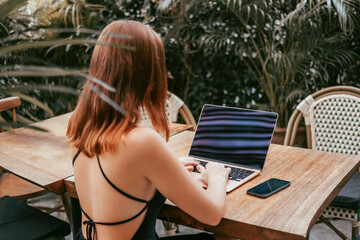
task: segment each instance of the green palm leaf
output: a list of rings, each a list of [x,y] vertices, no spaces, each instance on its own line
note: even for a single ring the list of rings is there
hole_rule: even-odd
[[[41,41],[27,42],[23,42],[20,44],[7,46],[0,49],[0,56],[7,54],[14,51],[25,50],[33,48],[42,47],[50,47],[55,45],[58,46],[62,46],[70,44],[76,44],[80,45],[85,44],[90,44],[94,45],[96,44],[109,46],[122,48],[124,49],[132,51],[136,49],[134,47],[121,44],[116,44],[107,42],[99,41],[92,39],[83,39],[78,38],[80,39],[63,39],[49,40]]]
[[[2,19],[8,16],[18,9],[23,6],[27,3],[27,0],[0,0],[0,19]]]

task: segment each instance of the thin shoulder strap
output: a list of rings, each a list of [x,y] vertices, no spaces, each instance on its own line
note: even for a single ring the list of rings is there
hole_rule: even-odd
[[[98,164],[102,174],[108,183],[116,190],[123,195],[133,200],[140,202],[147,203],[148,205],[148,201],[141,199],[138,198],[128,194],[120,189],[108,179],[108,178],[105,174],[100,163],[99,157],[97,155]]]
[[[75,155],[72,161],[72,165],[74,165],[76,159],[81,152],[80,148],[77,153]]]
[[[106,225],[116,225],[126,223],[130,221],[131,221],[139,216],[147,209],[148,205],[147,203],[142,210],[138,213],[132,217],[128,219],[122,221],[114,222],[94,222],[85,212],[81,207],[80,205],[81,210],[84,214],[88,220],[95,224]],[[86,224],[85,221],[84,224]]]

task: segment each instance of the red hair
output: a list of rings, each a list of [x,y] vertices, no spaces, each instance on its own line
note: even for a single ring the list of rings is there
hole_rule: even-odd
[[[88,79],[84,87],[82,94],[79,98],[78,103],[68,123],[67,134],[70,143],[89,157],[106,152],[113,152],[122,136],[138,125],[141,118],[140,107],[144,107],[148,112],[155,130],[166,137],[167,141],[169,137],[169,130],[165,110],[167,91],[167,84],[164,48],[160,38],[151,28],[135,21],[116,21],[107,26],[100,35],[98,41],[112,44],[96,44],[92,57],[89,75],[102,81],[117,90],[112,92]],[[112,107],[86,85],[90,84],[98,88],[100,92],[108,97],[126,111],[125,115]],[[133,47],[134,51],[114,45],[116,44]],[[130,38],[119,37],[118,34],[125,34]]]

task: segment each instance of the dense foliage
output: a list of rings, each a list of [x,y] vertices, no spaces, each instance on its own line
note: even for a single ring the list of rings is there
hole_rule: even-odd
[[[355,0],[308,1],[256,0],[214,0],[210,1],[198,0],[131,1],[111,0],[72,0],[52,1],[43,1],[31,11],[26,7],[11,15],[0,20],[0,46],[5,50],[15,46],[7,52],[0,51],[0,58],[3,66],[0,71],[0,97],[22,93],[23,100],[28,100],[23,104],[22,115],[35,120],[70,111],[75,107],[77,91],[81,86],[88,68],[95,40],[103,27],[116,19],[131,19],[143,22],[151,26],[163,37],[167,60],[169,90],[175,93],[185,100],[196,118],[204,103],[221,104],[232,106],[258,108],[280,112],[280,125],[284,125],[293,108],[300,99],[318,89],[333,85],[350,85],[360,87],[360,46],[359,21],[360,2]],[[23,46],[29,42],[31,47]]]
[[[338,81],[337,84],[346,84],[350,74],[345,72],[355,70],[359,65],[359,31],[358,27],[359,19],[358,13],[360,5],[358,1],[303,1],[226,0],[204,1],[191,0],[185,1],[171,1],[162,11],[167,17],[173,16],[165,39],[174,39],[183,46],[184,52],[189,52],[185,59],[190,59],[186,64],[194,72],[194,63],[197,59],[204,60],[197,55],[219,57],[220,63],[213,70],[221,72],[219,82],[225,89],[219,95],[233,105],[246,106],[251,101],[256,103],[255,107],[271,110],[279,113],[279,125],[284,126],[288,117],[298,100],[319,88],[335,84],[334,79],[343,78],[342,82]],[[249,90],[255,87],[257,96],[264,96],[259,99],[252,95],[246,95],[243,101],[236,103],[229,101],[233,92],[237,96],[243,96],[237,87],[243,90]],[[224,83],[227,79],[225,75],[229,69],[236,73],[234,80],[239,79],[247,84],[228,86]],[[208,69],[202,67],[203,73],[192,77],[192,81],[205,75],[208,80]],[[211,65],[215,59],[211,59],[205,66]],[[219,89],[219,85],[213,84]]]

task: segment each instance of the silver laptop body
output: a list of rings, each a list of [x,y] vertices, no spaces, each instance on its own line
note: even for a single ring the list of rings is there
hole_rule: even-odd
[[[232,168],[226,188],[227,192],[231,191],[237,187],[257,176],[262,171],[278,117],[277,113],[213,105],[205,104],[202,109],[188,157],[199,161],[204,167],[208,161],[218,162]],[[203,186],[206,187],[205,183],[202,179],[200,174],[195,169],[192,173],[195,178],[202,182]]]

